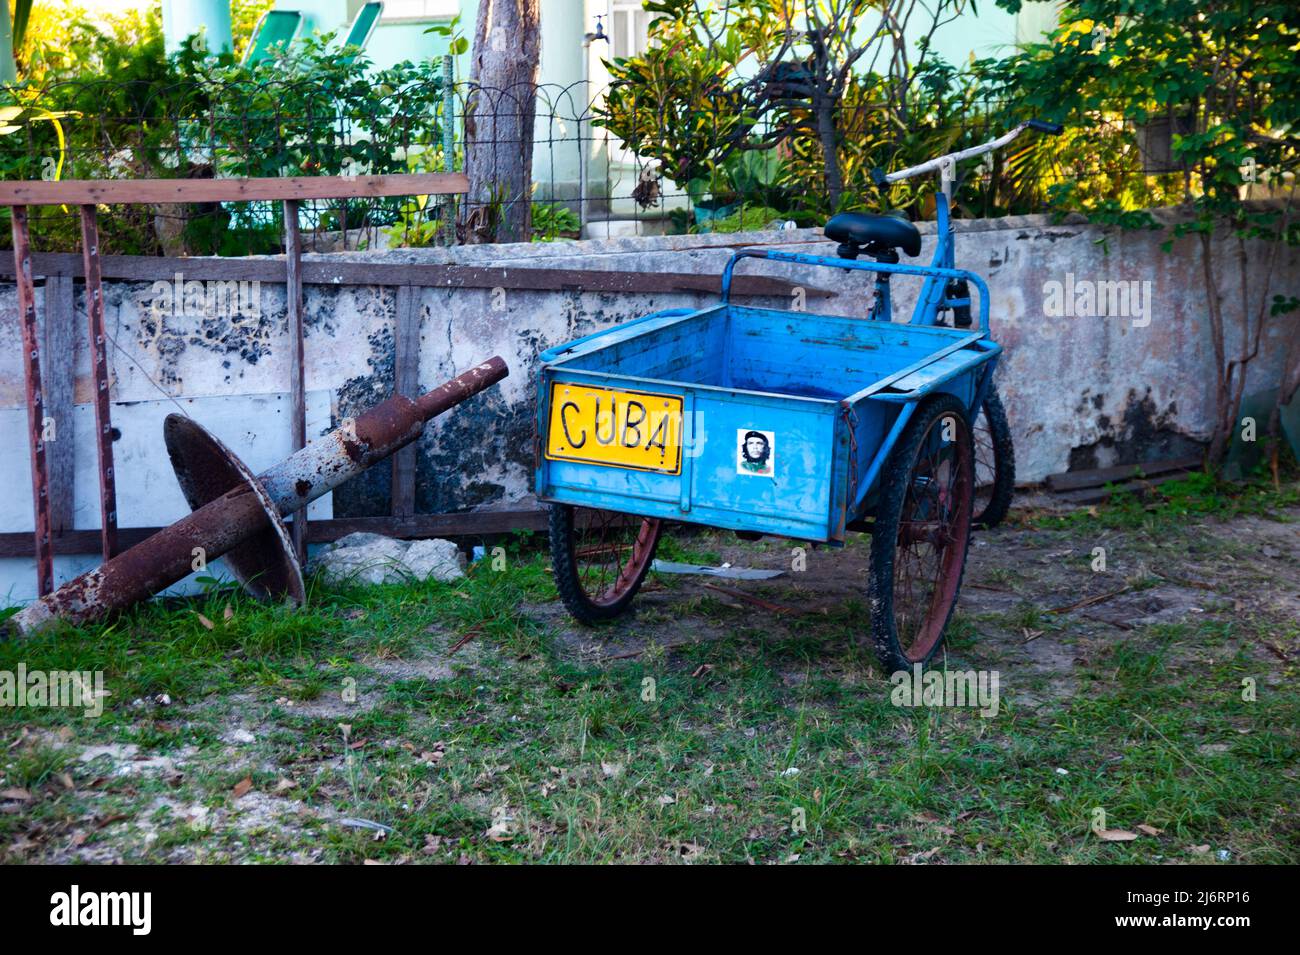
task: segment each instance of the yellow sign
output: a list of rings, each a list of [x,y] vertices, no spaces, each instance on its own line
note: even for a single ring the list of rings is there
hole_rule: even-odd
[[[552,386],[546,453],[547,459],[585,462],[624,468],[679,474],[681,469],[683,400],[680,396],[625,391],[581,385],[556,383]]]

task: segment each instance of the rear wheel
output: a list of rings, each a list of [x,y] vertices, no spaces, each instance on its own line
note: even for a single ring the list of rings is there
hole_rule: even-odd
[[[1004,408],[995,387],[991,387],[973,427],[975,473],[974,524],[982,528],[993,528],[1002,522],[1008,513],[1014,492],[1015,474],[1014,448]]]
[[[914,663],[928,663],[942,643],[944,631],[956,603],[971,533],[974,472],[971,426],[964,405],[952,395],[938,395],[922,402],[890,456],[883,479],[884,492],[876,511],[871,552],[870,599],[873,639],[882,663],[889,672],[909,669]]]
[[[552,504],[549,516],[550,542],[553,571],[559,593],[567,609],[580,622],[589,625],[614,618],[626,610],[649,570],[662,529],[662,521],[615,512]]]

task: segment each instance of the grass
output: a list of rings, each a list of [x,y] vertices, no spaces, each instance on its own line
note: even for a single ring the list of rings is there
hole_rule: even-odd
[[[1288,689],[1296,668],[1258,651],[1260,636],[1294,648],[1300,635],[1269,617],[1233,612],[1088,636],[1045,608],[1015,568],[994,568],[988,579],[1018,586],[1002,616],[957,614],[950,627],[949,666],[998,668],[1004,680],[999,716],[984,720],[974,710],[902,708],[890,704],[891,685],[859,643],[866,606],[849,598],[814,616],[773,622],[699,592],[681,578],[662,577],[668,593],[625,622],[592,633],[575,631],[556,602],[544,552],[523,537],[511,544],[503,573],[478,564],[463,582],[333,590],[314,584],[307,608],[294,612],[262,606],[221,587],[199,599],[146,606],[106,628],[71,629],[0,646],[0,669],[102,669],[112,696],[99,720],[60,709],[0,709],[0,789],[22,789],[29,797],[0,814],[0,852],[7,860],[80,858],[140,861],[693,862],[1295,862],[1300,859],[1300,817],[1296,802],[1300,700]],[[1065,678],[1070,691],[1043,702],[1050,678],[1032,679],[1019,649],[1023,631],[1046,630],[1079,654]],[[660,555],[673,560],[718,561],[731,539],[699,534],[677,539]],[[1160,831],[1129,842],[1105,842],[1091,831],[1099,808],[1109,828]],[[644,651],[627,659],[604,659],[600,638],[635,641]],[[669,652],[664,647],[691,629],[710,638]],[[1051,548],[1076,522],[1040,533]],[[117,748],[89,762],[78,757],[90,746]],[[779,601],[795,599],[773,583],[760,591]],[[787,552],[784,542],[767,542],[751,553]],[[1078,560],[1061,573],[1089,574]]]

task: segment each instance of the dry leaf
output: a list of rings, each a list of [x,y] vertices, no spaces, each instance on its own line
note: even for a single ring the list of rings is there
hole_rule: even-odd
[[[283,792],[296,787],[296,782],[287,778],[281,778],[274,788],[274,792],[278,793]]]
[[[1093,830],[1101,840],[1109,842],[1123,842],[1132,841],[1138,838],[1137,833],[1124,830],[1106,829]]]
[[[14,801],[26,802],[32,800],[32,795],[28,790],[19,788],[11,788],[0,791],[0,799]]]
[[[1143,833],[1150,836],[1157,836],[1161,834],[1163,830],[1147,824],[1139,824],[1136,828]]]
[[[624,768],[621,763],[611,763],[602,761],[600,765],[603,775],[607,778],[616,778],[622,774]]]
[[[669,794],[662,794],[657,801],[660,806],[665,806],[676,803],[676,798]]]
[[[215,629],[214,623],[204,615],[196,612],[196,615],[201,625],[210,631]]]
[[[228,602],[225,606],[223,614],[223,619],[228,622],[233,619],[234,615],[233,609]]]
[[[252,789],[252,784],[251,777],[246,776],[235,785],[232,791],[232,795],[236,800],[241,798]]]

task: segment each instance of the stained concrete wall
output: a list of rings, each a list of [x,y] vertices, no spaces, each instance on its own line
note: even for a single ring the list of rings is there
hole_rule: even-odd
[[[1055,471],[1180,453],[1208,437],[1213,403],[1213,371],[1199,247],[1195,238],[1179,239],[1167,253],[1160,248],[1168,233],[1110,231],[1080,222],[1053,224],[1041,216],[959,223],[958,263],[989,278],[994,336],[1008,349],[999,376],[1016,442],[1020,479],[1033,482]],[[540,350],[657,309],[711,304],[711,294],[646,294],[424,289],[420,294],[420,382],[429,388],[495,353],[506,357],[510,378],[431,425],[420,444],[416,502],[420,511],[521,507],[531,503],[532,393]],[[155,314],[153,283],[113,281],[105,287],[115,419],[142,481],[172,481],[154,415],[130,410],[177,398],[200,410],[213,398],[283,395],[289,378],[284,286],[263,284],[254,315]],[[385,286],[313,286],[306,287],[306,387],[321,402],[313,433],[386,397],[392,389],[395,291]],[[760,244],[832,255],[833,249],[813,229],[743,235],[659,237],[346,254],[320,259],[719,274],[734,246]],[[12,283],[0,285],[0,419],[16,482],[25,470],[26,442],[21,413],[24,397],[16,297]],[[1150,314],[1124,317],[1050,317],[1051,283],[1149,282]],[[834,270],[801,268],[749,261],[742,270],[776,275],[834,292],[830,299],[807,298],[812,311],[865,316],[869,281]],[[387,513],[390,469],[381,467],[335,492],[332,511],[337,517]],[[1247,394],[1266,391],[1278,381],[1284,332],[1296,333],[1294,318],[1276,318],[1251,369]],[[1227,239],[1218,244],[1219,272],[1233,351],[1240,337],[1240,281],[1235,246]],[[231,439],[244,451],[281,445],[289,429],[286,415],[255,415]],[[88,403],[92,394],[82,295],[77,294],[76,402]],[[1275,261],[1273,292],[1300,293],[1300,253],[1290,249]],[[158,506],[123,515],[122,525],[160,523],[180,515],[178,499],[158,498]],[[31,528],[27,488],[18,484],[0,532]],[[1250,243],[1245,278],[1257,299],[1268,262],[1265,245]],[[78,495],[76,527],[98,527],[94,495]],[[909,311],[918,282],[895,280],[897,304]],[[76,469],[94,474],[94,446],[78,447]],[[933,249],[932,226],[925,225],[924,261]],[[789,307],[786,299],[757,303]]]
[[[1199,240],[1187,236],[1163,251],[1169,232],[1122,232],[1071,220],[1055,225],[1045,216],[959,222],[958,265],[986,276],[990,285],[993,335],[1007,349],[998,378],[1015,436],[1020,480],[1032,483],[1055,471],[1179,455],[1195,449],[1209,437],[1213,408],[1213,362]],[[426,291],[423,297],[421,379],[427,385],[489,353],[501,353],[511,363],[512,377],[479,409],[448,417],[424,443],[418,503],[427,509],[517,503],[526,495],[531,459],[531,392],[537,351],[655,309],[710,304],[712,295],[625,295],[508,291],[495,311],[490,290]],[[718,274],[735,246],[760,244],[831,255],[834,249],[815,229],[742,235],[644,237],[596,241],[393,252],[384,259],[469,264]],[[835,292],[829,299],[807,298],[808,310],[864,317],[870,298],[869,279],[834,271],[747,261],[743,271],[775,275]],[[1050,315],[1055,282],[1078,301],[1085,283],[1129,282],[1148,313],[1104,316]],[[1225,310],[1230,355],[1241,347],[1241,280],[1235,242],[1226,238],[1215,243],[1216,269]],[[1247,396],[1277,387],[1287,329],[1295,333],[1295,318],[1273,318],[1248,378]],[[1283,251],[1274,263],[1271,294],[1300,292],[1300,251]],[[367,361],[378,374],[358,377],[348,388],[357,394],[382,389],[392,347],[379,339]],[[1256,308],[1269,260],[1267,244],[1248,242],[1245,281]],[[894,281],[897,311],[909,316],[920,282],[906,279]],[[925,242],[917,261],[928,261],[934,248],[933,224],[922,224]],[[460,460],[472,464],[460,485],[445,478]],[[761,302],[786,309],[789,300]],[[329,387],[319,377],[308,387]]]

